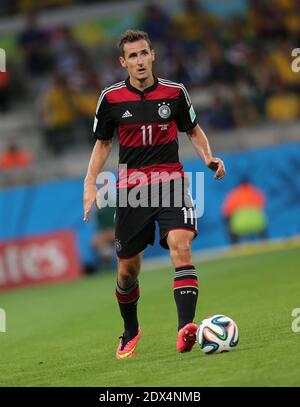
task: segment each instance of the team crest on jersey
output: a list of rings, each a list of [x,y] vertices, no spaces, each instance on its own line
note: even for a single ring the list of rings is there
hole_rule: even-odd
[[[159,107],[158,112],[159,116],[164,119],[165,119],[169,118],[171,114],[171,110],[169,106],[169,102],[168,104],[164,103],[160,104],[158,104]]]
[[[115,247],[117,252],[121,251],[122,250],[122,246],[120,241],[119,239],[115,239]]]

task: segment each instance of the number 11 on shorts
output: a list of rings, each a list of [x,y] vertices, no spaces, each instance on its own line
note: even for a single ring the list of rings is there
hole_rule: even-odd
[[[189,218],[192,225],[194,224],[194,217],[193,208],[189,208],[183,207],[182,210],[184,213],[184,223],[187,224],[188,220],[188,218]],[[188,217],[188,212],[189,212],[189,216]]]

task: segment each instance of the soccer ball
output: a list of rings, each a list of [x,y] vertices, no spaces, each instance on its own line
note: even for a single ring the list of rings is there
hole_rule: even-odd
[[[238,328],[236,324],[232,319],[227,316],[220,314],[218,314],[207,318],[202,321],[199,326],[196,334],[196,338],[201,350],[208,354],[226,352],[230,351],[236,347],[239,341],[239,337]]]

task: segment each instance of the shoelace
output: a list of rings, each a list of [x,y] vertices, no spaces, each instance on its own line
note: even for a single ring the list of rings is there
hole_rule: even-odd
[[[122,340],[121,350],[123,350],[126,345],[125,339],[124,335],[123,335],[118,338]]]
[[[196,336],[196,335],[192,333],[188,333],[188,330],[185,334],[184,339],[185,342],[195,342]]]
[[[123,335],[119,337],[120,340],[121,338],[122,342],[121,350],[124,350],[125,346],[131,341],[135,338],[134,337],[130,339],[125,339],[127,338]]]

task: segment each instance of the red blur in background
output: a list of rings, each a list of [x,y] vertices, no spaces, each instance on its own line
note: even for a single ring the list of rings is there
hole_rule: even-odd
[[[78,278],[81,274],[80,264],[75,242],[75,237],[73,231],[61,231],[59,232],[51,233],[0,243],[0,290],[21,286],[36,284],[42,284]]]

